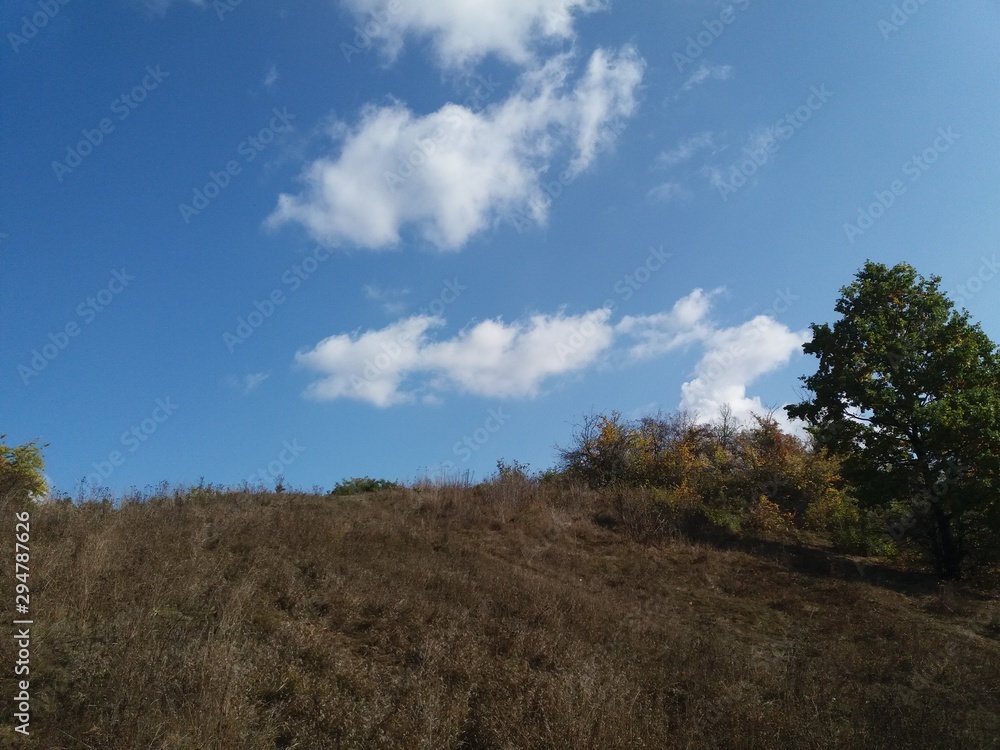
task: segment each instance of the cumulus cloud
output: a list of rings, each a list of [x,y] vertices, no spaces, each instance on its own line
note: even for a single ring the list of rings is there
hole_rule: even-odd
[[[613,342],[613,329],[609,324],[610,310],[599,309],[577,316],[553,315],[534,315],[526,322],[508,325],[492,320],[482,322],[451,340],[430,346],[425,353],[428,364],[438,373],[435,384],[442,388],[454,384],[463,392],[496,397],[529,397],[537,395],[543,382],[552,377],[582,369],[592,364]]]
[[[611,343],[613,336],[608,310],[602,309],[579,315],[536,315],[527,320],[506,324],[499,320],[485,320],[442,342],[429,340],[428,331],[445,323],[439,316],[412,316],[375,331],[332,336],[296,356],[297,365],[319,372],[322,378],[309,386],[306,395],[319,400],[349,398],[366,401],[380,407],[412,402],[422,396],[424,400],[435,400],[437,392],[456,391],[494,397],[529,397],[537,395],[545,380],[588,367]]]
[[[739,418],[766,411],[759,398],[747,396],[747,388],[758,378],[787,364],[809,335],[807,331],[794,332],[772,318],[761,315],[741,325],[724,328],[710,320],[712,300],[722,291],[697,289],[676,302],[670,310],[653,315],[627,316],[613,325],[610,309],[602,308],[577,315],[535,315],[520,321],[485,320],[438,342],[429,333],[446,322],[438,316],[412,316],[378,330],[335,335],[296,355],[297,364],[321,376],[307,388],[306,395],[322,401],[348,397],[382,407],[418,401],[436,402],[449,391],[495,398],[530,398],[539,395],[546,384],[561,376],[582,372],[612,358],[627,363],[662,357],[678,350],[697,346],[703,350],[690,379],[682,385],[680,406],[705,419],[713,419],[722,405],[728,403]]]
[[[388,58],[393,59],[399,54],[407,36],[430,40],[439,64],[448,68],[466,67],[489,55],[495,55],[508,62],[527,66],[534,60],[534,48],[541,44],[571,40],[574,36],[573,25],[575,16],[591,13],[606,7],[600,0],[345,0],[346,7],[353,11],[366,34],[380,42]]]
[[[399,244],[403,227],[412,227],[421,237],[442,249],[459,249],[472,236],[500,219],[520,214],[542,223],[548,202],[541,189],[541,179],[568,151],[569,161],[561,176],[570,180],[593,162],[603,142],[615,139],[609,126],[632,115],[636,106],[636,92],[643,75],[644,63],[632,47],[617,51],[595,50],[582,77],[572,86],[568,83],[570,55],[560,55],[522,77],[517,90],[507,99],[478,112],[450,103],[427,115],[417,115],[401,103],[365,107],[357,125],[337,124],[330,134],[340,143],[334,154],[314,161],[303,172],[304,191],[297,195],[282,194],[268,222],[271,227],[291,222],[303,225],[317,241],[333,245],[347,242],[372,250]]]
[[[721,407],[728,404],[737,418],[746,419],[753,413],[765,414],[768,410],[757,397],[747,397],[747,387],[760,377],[786,365],[810,335],[808,330],[794,331],[767,315],[760,315],[741,325],[723,328],[709,319],[713,299],[724,290],[720,288],[707,293],[699,288],[677,302],[669,312],[649,316],[624,317],[616,330],[639,340],[626,350],[633,360],[650,359],[696,343],[702,347],[702,354],[694,368],[693,377],[682,385],[680,407],[702,420],[711,420],[717,416]],[[788,427],[783,411],[775,417]]]
[[[413,393],[401,391],[402,382],[411,371],[420,369],[422,351],[427,341],[426,334],[430,329],[444,324],[444,320],[434,316],[414,316],[397,322],[382,329],[358,334],[340,334],[326,338],[310,350],[297,353],[295,358],[298,365],[321,372],[323,377],[309,386],[307,395],[318,400],[349,398],[366,401],[380,407],[413,401]]]
[[[741,325],[714,331],[705,341],[705,351],[695,368],[695,377],[682,385],[682,396],[680,406],[704,419],[715,418],[722,406],[728,404],[734,416],[740,419],[748,419],[752,413],[765,414],[769,410],[758,397],[747,397],[747,387],[759,377],[787,365],[793,354],[801,350],[802,344],[809,339],[809,331],[792,331],[769,316],[759,316]],[[774,416],[786,427],[791,427],[784,412],[779,410]]]
[[[706,317],[711,307],[712,298],[723,292],[721,288],[708,293],[701,289],[696,289],[676,302],[671,310],[663,313],[643,316],[625,316],[617,326],[617,331],[639,340],[627,350],[630,359],[639,360],[659,356],[697,341],[707,339],[714,329]]]

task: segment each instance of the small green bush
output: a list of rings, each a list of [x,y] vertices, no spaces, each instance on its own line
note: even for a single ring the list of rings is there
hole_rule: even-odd
[[[0,502],[10,500],[25,502],[46,495],[49,489],[44,477],[44,461],[41,447],[36,439],[21,446],[11,447],[0,442]],[[0,434],[1,442],[7,435]]]
[[[497,472],[493,479],[496,482],[518,482],[528,480],[531,478],[528,465],[515,460],[509,462],[504,459],[497,460]]]
[[[392,481],[381,479],[374,479],[366,476],[344,479],[336,484],[328,494],[334,496],[344,496],[374,492],[382,490],[395,489],[400,488],[400,485]]]

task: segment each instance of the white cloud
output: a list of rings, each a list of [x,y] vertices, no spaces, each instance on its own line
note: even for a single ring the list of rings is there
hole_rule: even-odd
[[[360,27],[368,37],[380,41],[387,56],[393,60],[402,49],[406,36],[431,40],[438,63],[447,68],[466,67],[491,54],[518,65],[528,65],[534,61],[533,49],[540,44],[573,40],[573,17],[602,9],[606,4],[600,0],[344,0],[345,5],[356,14]]]
[[[729,79],[732,71],[732,67],[728,65],[710,66],[703,64],[698,68],[692,72],[691,76],[686,80],[682,87],[681,91],[686,92],[704,83],[709,80],[717,80],[724,81]]]
[[[400,389],[403,381],[411,371],[418,370],[422,367],[422,351],[427,344],[426,334],[430,329],[445,324],[441,318],[430,316],[414,316],[397,322],[379,330],[369,331],[359,335],[339,334],[324,339],[311,350],[297,353],[296,364],[321,372],[324,377],[308,387],[307,395],[318,400],[350,398],[366,401],[380,407],[413,401],[413,394]]]
[[[553,315],[534,315],[527,322],[506,325],[499,321],[485,321],[449,340],[427,348],[427,363],[440,373],[438,385],[455,384],[464,392],[494,397],[528,397],[537,395],[543,382],[551,377],[582,369],[595,362],[597,358],[613,342],[613,329],[608,323],[611,310],[600,309],[577,316]]]
[[[164,15],[169,8],[177,2],[177,0],[131,0],[133,4],[141,7],[152,14],[160,16]],[[206,5],[205,0],[187,0],[190,4],[201,7]]]
[[[399,315],[405,310],[406,306],[404,299],[410,294],[410,290],[405,288],[401,289],[388,288],[384,288],[376,284],[367,284],[362,288],[366,298],[380,304],[384,313],[388,315]]]
[[[721,406],[728,402],[737,418],[767,412],[759,397],[749,397],[746,390],[756,379],[787,364],[808,336],[808,331],[795,332],[764,314],[736,327],[721,328],[709,319],[713,299],[723,290],[693,290],[664,313],[626,317],[612,325],[610,309],[603,308],[572,316],[539,314],[508,324],[500,320],[484,320],[443,341],[434,341],[429,333],[445,323],[441,317],[411,316],[378,330],[332,336],[296,356],[296,362],[321,376],[307,388],[306,395],[323,401],[349,397],[383,407],[404,403],[438,403],[443,393],[458,392],[494,398],[529,398],[537,396],[545,385],[559,376],[582,372],[611,357],[628,363],[662,357],[683,348],[699,346],[703,349],[692,376],[682,387],[680,405],[704,420],[715,419]]]
[[[625,316],[617,326],[617,331],[640,340],[628,349],[628,355],[635,360],[646,359],[664,354],[697,341],[707,339],[714,329],[707,319],[713,297],[721,293],[721,288],[708,293],[699,288],[677,301],[669,312],[644,316]]]
[[[779,128],[775,125],[758,127],[749,134],[747,148],[752,152],[771,152],[779,142]]]
[[[576,134],[577,153],[570,166],[570,176],[575,176],[587,168],[594,159],[599,146],[605,138],[602,132],[610,121],[629,117],[634,113],[636,106],[635,92],[642,80],[644,63],[633,48],[627,47],[616,56],[603,49],[597,49],[591,57],[584,77],[572,96],[572,103],[567,118]]]
[[[747,419],[752,413],[765,414],[769,410],[758,397],[747,397],[747,387],[761,376],[785,366],[810,335],[808,330],[795,332],[770,317],[761,315],[739,326],[714,331],[705,341],[705,351],[695,368],[695,378],[682,385],[681,408],[689,410],[703,420],[715,419],[724,404],[728,404],[736,418]],[[784,412],[780,410],[775,413],[776,419],[787,427],[791,426]]]
[[[681,184],[677,182],[668,181],[653,188],[648,192],[647,196],[651,199],[660,202],[669,202],[676,199],[682,199],[691,197],[691,192]]]
[[[231,376],[226,379],[227,384],[246,395],[253,391],[271,376],[271,370],[248,374],[240,378]]]
[[[745,145],[735,161],[726,170],[714,165],[707,165],[700,171],[711,186],[719,191],[724,199],[744,184],[752,180],[760,168],[771,161],[780,148],[782,141],[790,137],[784,126],[780,122],[772,125],[759,126],[748,132],[743,141]]]
[[[672,167],[687,161],[692,158],[701,150],[715,148],[715,135],[711,132],[703,132],[679,142],[674,148],[663,152],[656,158],[656,165],[662,167]]]
[[[575,316],[557,315],[535,315],[526,321],[506,324],[498,320],[485,320],[445,341],[433,342],[427,335],[430,329],[445,324],[441,318],[425,316],[408,317],[384,328],[355,335],[334,335],[320,342],[314,349],[296,354],[296,364],[320,372],[322,377],[307,388],[306,395],[321,400],[352,398],[383,407],[415,401],[421,393],[424,401],[435,399],[436,393],[455,390],[490,397],[531,397],[537,395],[545,380],[588,367],[612,343],[613,331],[608,322],[610,310],[602,309]]]
[[[640,340],[627,350],[633,360],[642,360],[657,357],[697,342],[703,347],[703,353],[694,369],[694,377],[682,385],[680,408],[689,411],[701,420],[709,421],[715,418],[724,404],[728,404],[737,418],[746,419],[753,413],[765,414],[768,410],[758,397],[747,397],[747,388],[761,376],[785,366],[809,336],[809,330],[795,332],[769,316],[761,315],[743,324],[722,329],[708,318],[713,298],[722,292],[721,288],[707,294],[699,288],[677,302],[671,311],[655,315],[626,317],[618,324],[617,331]],[[782,412],[774,415],[783,425],[791,426]]]
[[[506,100],[479,112],[451,103],[428,115],[418,116],[401,103],[366,107],[357,126],[338,124],[331,134],[341,142],[335,154],[314,161],[303,172],[304,191],[297,196],[282,194],[268,222],[271,227],[291,222],[302,224],[316,240],[329,244],[350,243],[373,250],[397,245],[403,227],[413,227],[424,239],[443,249],[458,249],[473,235],[501,219],[518,213],[544,222],[548,200],[543,196],[540,181],[566,151],[570,157],[564,175],[569,180],[592,163],[602,140],[614,140],[608,126],[633,114],[645,64],[633,48],[627,47],[616,53],[598,49],[591,57],[584,76],[571,89],[568,84],[570,55],[561,55],[522,77],[517,91]]]
[[[262,81],[263,86],[268,90],[272,89],[279,79],[279,76],[276,65],[272,63],[269,66]]]
[[[706,166],[702,168],[701,173],[706,179],[710,186],[723,192],[729,188],[729,185],[722,170],[715,166]]]

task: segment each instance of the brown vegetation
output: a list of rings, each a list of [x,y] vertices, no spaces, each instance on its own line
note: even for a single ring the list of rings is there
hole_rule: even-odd
[[[0,726],[0,745],[30,748],[573,748],[858,748],[997,748],[1000,735],[1000,616],[997,597],[985,587],[940,587],[928,576],[869,563],[862,568],[801,532],[763,528],[758,538],[699,528],[651,489],[592,489],[561,482],[544,484],[512,471],[478,487],[419,487],[344,497],[195,490],[112,507],[108,502],[36,506],[32,517],[33,735],[27,742]],[[0,641],[0,664],[13,664],[10,638]],[[3,535],[0,552],[8,560],[13,542]],[[4,703],[10,705],[12,679],[6,677]],[[12,600],[7,575],[0,596]]]

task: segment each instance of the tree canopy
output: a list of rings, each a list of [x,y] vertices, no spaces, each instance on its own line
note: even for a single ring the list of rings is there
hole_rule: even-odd
[[[851,284],[843,288],[834,309],[842,317],[832,325],[812,324],[812,339],[803,346],[805,352],[819,357],[818,372],[802,379],[812,396],[787,408],[788,415],[808,421],[816,441],[844,459],[844,476],[852,481],[862,504],[896,510],[900,519],[891,529],[897,538],[906,532],[924,547],[941,575],[958,578],[969,556],[979,559],[996,554],[1000,517],[1000,354],[991,339],[940,291],[940,277],[923,278],[908,264],[888,266],[868,261]]]

